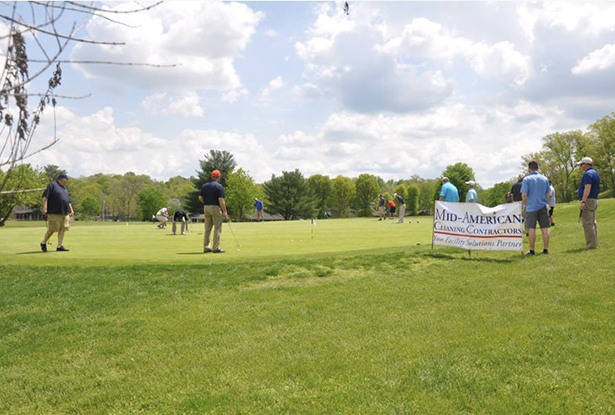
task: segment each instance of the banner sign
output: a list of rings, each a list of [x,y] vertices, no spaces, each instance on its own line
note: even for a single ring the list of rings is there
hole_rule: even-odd
[[[486,207],[476,203],[456,203],[436,201],[433,226],[433,244],[451,246],[469,250],[496,250],[523,251],[523,235],[521,201],[497,206],[493,208]]]

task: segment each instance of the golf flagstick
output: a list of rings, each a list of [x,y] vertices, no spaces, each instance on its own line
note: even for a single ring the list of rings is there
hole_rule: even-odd
[[[311,228],[311,242],[313,242],[314,228],[316,226],[316,222],[314,218],[312,218],[311,225],[312,225]]]

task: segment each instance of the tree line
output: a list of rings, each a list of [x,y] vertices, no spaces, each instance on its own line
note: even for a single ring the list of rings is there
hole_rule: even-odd
[[[371,174],[362,174],[355,178],[339,175],[333,178],[320,174],[305,177],[298,169],[283,172],[262,183],[256,183],[247,171],[238,167],[233,155],[226,150],[210,150],[199,163],[196,175],[189,178],[177,176],[165,181],[156,181],[148,176],[128,172],[124,174],[97,174],[86,177],[70,178],[67,185],[79,219],[148,220],[162,207],[182,208],[194,215],[202,214],[202,207],[198,199],[199,189],[208,181],[211,170],[218,169],[222,174],[221,183],[225,187],[228,211],[233,219],[239,221],[249,219],[253,211],[254,199],[259,197],[264,203],[266,212],[280,215],[285,219],[367,216],[374,214],[379,194],[388,200],[392,199],[395,192],[406,200],[406,210],[410,215],[431,214],[441,186],[441,178],[445,176],[459,189],[460,200],[464,200],[467,189],[464,182],[475,179],[474,170],[465,163],[450,164],[437,179],[426,179],[414,174],[410,179],[386,180]],[[575,199],[582,172],[576,166],[576,161],[586,156],[592,157],[596,168],[603,177],[602,196],[615,197],[615,113],[591,123],[586,132],[578,131],[555,132],[542,138],[543,147],[540,151],[523,155],[519,173],[526,174],[529,160],[536,160],[539,164],[541,172],[553,182],[559,202],[568,202]],[[20,192],[0,195],[0,226],[16,206],[40,207],[42,191],[20,193],[21,190],[43,188],[61,172],[58,166],[52,165],[36,168],[28,164],[17,165],[9,178],[0,168],[0,179],[5,181],[4,191],[16,190]],[[480,203],[491,207],[504,203],[511,186],[518,178],[513,177],[486,189],[476,185]]]

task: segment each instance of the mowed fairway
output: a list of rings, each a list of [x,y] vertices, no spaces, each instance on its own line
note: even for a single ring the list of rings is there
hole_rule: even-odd
[[[0,235],[0,311],[0,414],[423,414],[615,414],[615,271],[615,200],[603,200],[598,211],[601,247],[586,252],[576,204],[558,205],[550,255],[524,259],[512,252],[474,252],[471,259],[465,251],[439,247],[431,251],[431,218],[420,218],[399,226],[366,219],[317,221],[312,242],[310,221],[231,225],[242,247],[239,253],[226,223],[223,235],[224,255],[202,254],[202,225],[196,225],[187,236],[170,236],[149,224],[76,224],[65,238],[71,253],[39,253],[38,247],[44,227],[8,225]]]
[[[39,245],[45,232],[44,223],[20,225],[12,223],[0,232],[0,262],[5,264],[54,265],[96,265],[157,264],[206,264],[218,262],[305,256],[317,254],[332,254],[351,251],[368,251],[386,248],[406,248],[420,244],[431,246],[432,217],[409,218],[401,225],[390,219],[384,222],[373,219],[318,220],[313,227],[310,220],[274,222],[223,224],[222,246],[227,252],[222,255],[203,255],[203,242],[204,224],[192,224],[186,235],[171,235],[171,225],[165,230],[161,230],[151,223],[114,223],[74,222],[65,239],[65,246],[72,250],[68,253],[55,252],[57,238],[52,236],[48,254],[41,252]]]

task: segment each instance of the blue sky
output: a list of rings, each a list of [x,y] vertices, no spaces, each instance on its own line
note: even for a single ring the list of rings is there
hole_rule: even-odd
[[[466,162],[475,170],[477,180],[484,188],[518,175],[523,154],[541,149],[541,137],[558,131],[581,130],[615,109],[615,4],[608,2],[350,2],[350,16],[343,14],[343,2],[170,2],[138,15],[114,16],[135,27],[120,26],[96,17],[83,21],[82,37],[126,42],[125,46],[78,45],[65,52],[64,59],[92,59],[179,65],[173,68],[84,65],[65,65],[64,79],[58,93],[66,95],[93,94],[85,100],[61,100],[57,112],[59,143],[31,160],[38,165],[57,164],[74,176],[132,171],[163,180],[175,175],[192,176],[204,154],[211,149],[226,150],[260,183],[285,170],[299,169],[307,176],[316,173],[354,177],[366,172],[388,179],[403,179],[415,174],[434,179],[451,163]],[[51,117],[49,111],[39,132],[42,141],[50,134]],[[110,2],[105,7],[126,10],[132,3]]]

